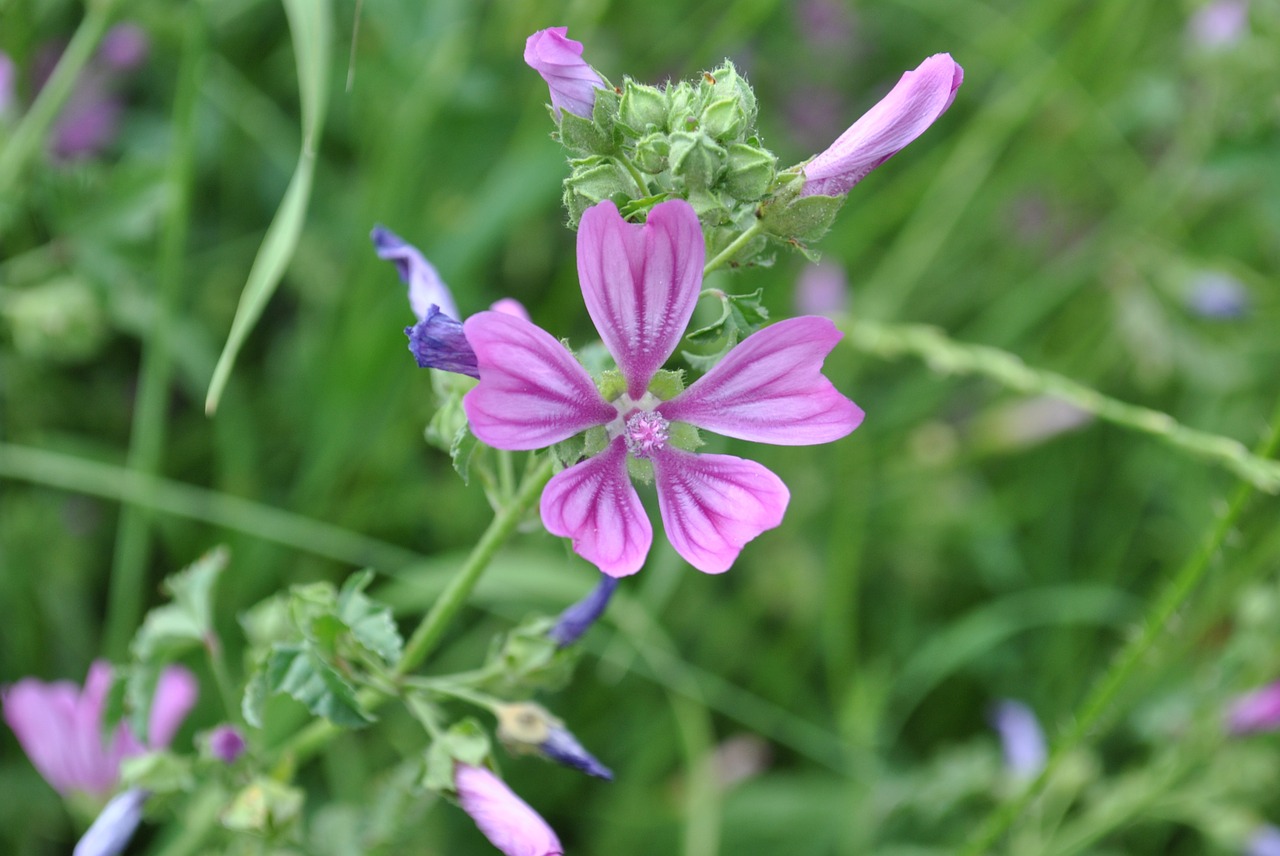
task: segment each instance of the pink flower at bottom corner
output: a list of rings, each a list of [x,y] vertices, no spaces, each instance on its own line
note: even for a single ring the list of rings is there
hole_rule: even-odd
[[[112,681],[110,665],[103,661],[94,661],[82,689],[70,681],[45,682],[28,677],[7,688],[3,694],[3,715],[32,763],[49,784],[60,793],[82,792],[97,798],[105,797],[118,784],[121,761],[152,749],[166,748],[195,702],[198,690],[194,676],[183,667],[169,667],[162,673],[154,698],[145,743],[139,740],[123,722],[109,740],[104,741],[101,728],[105,702]]]
[[[684,559],[704,573],[727,571],[747,542],[780,524],[789,501],[789,490],[775,474],[757,463],[729,455],[695,454],[671,442],[677,422],[738,439],[784,445],[822,444],[846,436],[862,422],[863,412],[820,373],[823,361],[842,335],[828,318],[800,317],[778,322],[747,337],[704,376],[670,400],[659,399],[648,387],[683,335],[700,294],[705,250],[699,219],[687,201],[671,199],[652,208],[644,225],[628,224],[610,201],[586,210],[578,234],[578,269],[588,313],[619,368],[627,389],[615,399],[605,400],[591,377],[562,344],[533,323],[489,311],[466,320],[465,335],[477,355],[480,381],[463,402],[473,433],[487,445],[510,450],[541,449],[593,428],[604,427],[608,443],[601,452],[556,474],[545,487],[539,507],[544,524],[552,534],[571,538],[575,552],[615,578],[639,571],[652,544],[653,530],[628,473],[628,458],[647,460],[653,468],[662,520],[669,540]]]
[[[460,805],[494,846],[506,856],[563,856],[563,849],[556,834],[540,815],[518,796],[500,779],[486,768],[457,763],[455,767],[455,783]]]

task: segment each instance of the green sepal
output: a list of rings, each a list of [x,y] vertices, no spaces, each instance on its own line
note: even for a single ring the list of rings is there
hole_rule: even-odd
[[[670,134],[670,168],[677,185],[690,190],[711,188],[723,173],[727,157],[725,149],[703,131],[675,131]]]
[[[563,649],[547,635],[554,622],[551,618],[539,617],[528,620],[507,633],[503,639],[493,647],[482,670],[486,677],[476,688],[502,698],[522,699],[540,691],[553,692],[562,688],[568,683],[580,653],[575,645]]]
[[[585,441],[581,433],[555,444],[551,448],[551,452],[562,469],[570,467],[581,459],[584,455]]]
[[[777,200],[768,202],[761,206],[761,217],[765,231],[774,236],[787,241],[801,242],[818,240],[828,232],[846,198],[817,195],[793,198],[787,201]]]
[[[612,402],[619,398],[627,389],[627,383],[621,372],[615,369],[602,372],[597,383],[597,387],[603,399],[608,402]]]
[[[723,183],[724,189],[739,200],[753,202],[758,200],[766,194],[773,183],[776,175],[777,158],[773,153],[765,149],[741,143],[735,143],[728,148],[727,168]]]
[[[583,436],[584,440],[584,456],[591,457],[599,453],[605,449],[609,443],[608,432],[604,426],[594,426],[586,431]]]
[[[651,461],[644,458],[638,458],[629,454],[626,459],[627,468],[629,474],[632,479],[647,485],[653,483],[654,479],[654,469]]]
[[[468,424],[464,424],[457,432],[449,449],[450,458],[455,471],[461,478],[465,485],[469,485],[469,478],[472,459],[476,453],[483,445],[471,431]]]
[[[561,110],[559,134],[560,142],[573,153],[583,155],[613,155],[618,148],[610,121],[608,129],[602,128],[595,120],[578,116],[566,110]]]
[[[705,444],[697,428],[693,425],[685,422],[674,421],[669,423],[668,432],[668,444],[676,448],[686,451],[694,451]]]
[[[492,750],[488,734],[478,722],[471,718],[466,718],[452,725],[448,730],[432,741],[426,752],[425,767],[421,781],[423,787],[453,797],[457,794],[454,774],[456,762],[475,767],[491,766]]]
[[[575,226],[586,209],[606,199],[612,199],[616,202],[624,202],[631,197],[634,186],[633,180],[623,167],[611,158],[593,157],[569,162],[573,171],[564,181],[563,201],[569,214],[571,226]]]
[[[655,374],[648,387],[648,391],[662,401],[669,401],[679,395],[685,389],[684,378],[684,371],[680,369],[672,370],[660,369]]]
[[[695,127],[697,123],[696,115],[699,105],[699,98],[692,85],[684,80],[673,86],[668,85],[665,91],[667,102],[667,119],[666,126],[671,132],[686,131]]]
[[[653,175],[662,174],[669,167],[671,148],[670,141],[666,134],[652,133],[640,140],[635,147],[633,162],[640,171]]]
[[[127,788],[141,788],[154,794],[186,792],[195,787],[192,758],[173,754],[165,749],[123,759],[120,769],[122,785]]]
[[[662,91],[655,87],[639,83],[626,77],[619,107],[619,121],[638,136],[654,131],[665,133],[668,115],[667,99]]]
[[[292,831],[301,815],[305,795],[302,790],[265,776],[258,776],[236,794],[221,814],[220,819],[223,826],[230,830],[253,833],[269,838],[275,838]]]
[[[723,64],[703,76],[704,101],[710,106],[703,112],[703,125],[709,133],[713,133],[708,126],[707,114],[714,105],[727,102],[733,104],[734,114],[739,120],[738,127],[732,132],[733,136],[741,137],[754,133],[754,127],[757,116],[757,102],[753,91],[747,80],[738,73],[732,62],[726,59]],[[729,138],[716,136],[723,141]]]

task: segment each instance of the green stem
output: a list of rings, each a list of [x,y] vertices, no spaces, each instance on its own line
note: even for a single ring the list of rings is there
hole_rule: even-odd
[[[763,221],[757,219],[754,224],[742,233],[723,250],[707,263],[704,268],[703,275],[704,276],[728,263],[743,247],[763,231]]]
[[[1213,558],[1235,525],[1252,493],[1252,485],[1246,482],[1237,487],[1228,506],[1211,527],[1201,545],[1159,595],[1144,620],[1141,633],[1135,636],[1122,648],[1081,705],[1072,725],[1055,744],[1047,763],[1037,778],[1015,798],[1006,803],[990,815],[966,848],[962,852],[962,856],[979,856],[987,852],[1044,789],[1064,758],[1075,752],[1085,738],[1099,726],[1121,688],[1135,678],[1135,672],[1169,626],[1172,618],[1185,603],[1202,580]],[[1280,443],[1280,405],[1272,416],[1271,433],[1258,450],[1259,457],[1272,455]]]
[[[461,608],[499,549],[514,532],[520,521],[537,500],[553,472],[554,458],[550,454],[524,482],[513,500],[497,514],[472,551],[464,565],[442,593],[409,639],[402,657],[395,670],[397,676],[405,675],[417,668],[433,651],[454,617]]]
[[[219,694],[229,720],[238,723],[243,721],[240,707],[237,701],[238,695],[227,668],[220,639],[216,636],[211,636],[205,640],[204,647]]]
[[[174,108],[175,141],[165,180],[169,204],[156,265],[157,291],[150,331],[145,339],[128,463],[130,469],[151,475],[159,471],[166,431],[166,414],[173,363],[171,333],[184,274],[184,251],[187,240],[194,168],[195,114],[205,59],[203,4],[192,4],[187,10],[188,22]],[[132,505],[123,509],[118,528],[108,600],[105,646],[109,655],[122,657],[140,619],[147,587],[145,581],[150,530],[150,513]]]
[[[88,3],[86,13],[54,70],[0,154],[0,197],[9,197],[11,187],[21,175],[28,161],[34,156],[73,90],[77,80],[92,56],[103,35],[110,20],[116,0],[101,0]]]
[[[624,157],[616,157],[615,160],[627,170],[636,184],[639,191],[639,196],[643,198],[651,196],[651,191],[646,182],[643,176],[630,160]]]
[[[1166,413],[1130,404],[1108,397],[1089,387],[1061,375],[1028,367],[1017,356],[997,348],[953,341],[940,330],[929,326],[889,324],[848,317],[836,320],[849,345],[860,351],[885,358],[913,355],[921,358],[937,373],[986,376],[1011,389],[1030,394],[1046,394],[1063,400],[1106,421],[1158,437],[1170,445],[1222,465],[1255,487],[1270,493],[1280,492],[1280,463],[1251,453],[1243,444],[1231,438],[1186,427]]]

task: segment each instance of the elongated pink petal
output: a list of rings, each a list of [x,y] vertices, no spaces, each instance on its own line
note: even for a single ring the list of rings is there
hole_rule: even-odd
[[[78,786],[77,766],[66,742],[66,736],[70,732],[80,689],[70,682],[64,681],[47,684],[28,677],[6,689],[3,696],[4,717],[33,765],[51,786],[62,794]]]
[[[583,44],[566,37],[568,27],[555,27],[536,32],[527,39],[524,55],[525,62],[540,74],[548,85],[553,109],[558,120],[561,108],[584,118],[591,118],[596,90],[604,87],[599,75],[582,58]]]
[[[577,250],[579,275],[587,309],[606,347],[618,362],[633,400],[643,395],[654,374],[673,352],[691,317],[701,286],[705,247],[698,219],[691,205],[682,200],[670,200],[653,207],[644,226],[626,223],[612,202],[606,201],[587,209],[580,221]]]
[[[716,433],[746,440],[784,445],[805,445],[829,442],[847,435],[861,423],[864,413],[858,406],[837,391],[821,373],[822,362],[842,336],[831,320],[815,316],[806,316],[782,321],[754,333],[729,352],[712,370],[675,398],[657,408],[666,419],[687,422]]]
[[[554,535],[572,538],[574,551],[613,578],[634,574],[642,567],[652,542],[652,527],[627,472],[625,442],[620,436],[600,453],[561,472],[551,479],[541,496],[540,511],[545,527]]]
[[[455,767],[455,782],[461,807],[471,816],[477,826],[497,849],[507,856],[563,856],[563,849],[555,833],[540,815],[511,790],[508,786],[487,769],[459,763]]]
[[[919,136],[948,109],[963,79],[963,69],[947,54],[938,54],[926,59],[917,69],[905,73],[890,93],[859,119],[826,150],[803,166],[806,181],[801,196],[818,194],[836,196],[846,193],[873,169],[891,157]]]
[[[179,666],[170,666],[162,671],[152,703],[148,727],[148,746],[152,749],[159,749],[168,747],[181,724],[196,702],[198,695],[198,684],[194,675],[186,668]]]
[[[591,427],[607,423],[616,416],[616,410],[602,399],[589,375],[562,344],[534,324],[503,312],[485,311],[471,317],[464,324],[465,337],[476,352],[480,376],[479,384],[464,396],[463,405],[474,434],[487,445],[510,450],[528,450],[547,447]]]
[[[722,573],[731,566],[745,544],[761,533],[780,524],[789,501],[789,491],[776,475],[760,464],[732,456],[688,453],[668,447],[652,455],[661,514],[667,536],[678,553],[697,569],[707,573]]]

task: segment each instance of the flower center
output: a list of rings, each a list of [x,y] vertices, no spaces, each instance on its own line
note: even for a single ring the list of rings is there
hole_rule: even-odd
[[[635,458],[648,458],[653,451],[664,449],[669,436],[669,422],[658,413],[644,410],[635,412],[628,417],[625,424],[624,435],[628,451]]]

